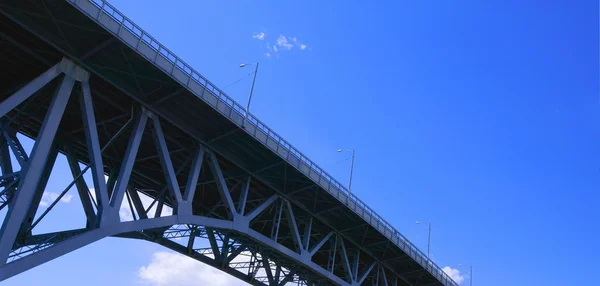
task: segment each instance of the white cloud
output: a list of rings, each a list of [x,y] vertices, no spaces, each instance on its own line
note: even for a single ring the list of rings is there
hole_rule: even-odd
[[[280,35],[277,39],[277,45],[285,49],[290,50],[293,48],[293,44],[288,43],[288,41],[286,37],[282,35]]]
[[[264,40],[265,36],[265,33],[263,32],[259,32],[261,33],[256,33],[252,35],[252,38],[260,40]]]
[[[59,195],[58,193],[50,192],[44,192],[42,196],[42,198],[40,202],[40,206],[48,206],[52,203],[57,199]],[[71,200],[73,196],[69,194],[65,194],[60,200],[59,202],[66,203],[70,203]]]
[[[459,284],[461,284],[464,280],[464,276],[461,275],[459,270],[457,269],[452,268],[448,266],[447,266],[442,269],[442,270],[456,282]]]
[[[193,259],[180,254],[169,252],[160,251],[153,254],[151,262],[147,265],[140,268],[137,274],[143,283],[155,286],[168,285],[179,285],[183,286],[190,285],[209,285],[222,286],[247,285],[247,284],[219,270]]]
[[[266,41],[266,47],[267,51],[264,55],[268,58],[272,56],[277,56],[278,58],[278,53],[286,51],[291,51],[295,47],[302,51],[309,49],[307,44],[302,43],[295,37],[287,37],[283,35],[279,35],[276,39],[276,43],[273,45],[268,41]],[[262,40],[266,40],[266,35],[263,33],[253,35],[253,37]]]

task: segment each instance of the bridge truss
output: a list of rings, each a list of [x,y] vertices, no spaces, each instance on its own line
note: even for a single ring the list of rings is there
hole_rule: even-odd
[[[4,116],[0,141],[2,169],[2,208],[8,209],[1,231],[0,256],[3,262],[1,275],[4,279],[105,237],[111,236],[147,240],[161,245],[222,270],[249,283],[260,285],[282,285],[293,282],[302,285],[318,285],[333,282],[340,285],[360,284],[367,279],[395,282],[398,277],[387,275],[384,268],[370,258],[360,260],[361,251],[333,232],[314,232],[314,220],[283,197],[275,193],[259,198],[255,196],[251,176],[242,174],[232,176],[224,174],[216,155],[198,143],[188,147],[190,162],[175,169],[159,117],[144,108],[133,108],[128,122],[100,145],[97,121],[89,81],[89,73],[68,60],[63,60],[20,89],[0,104],[0,115]],[[36,217],[48,178],[59,152],[65,154],[70,164],[73,180],[50,205],[54,206],[74,185],[85,211],[86,228],[34,235],[35,228],[52,207]],[[48,110],[43,118],[31,154],[26,153],[16,135],[18,117],[28,113],[28,109],[38,107],[32,96],[47,86],[54,91],[49,99],[35,98],[40,101],[49,100]],[[60,131],[63,118],[69,104],[80,108],[81,132],[85,134],[86,146],[78,146]],[[202,206],[194,200],[203,200],[195,194],[201,185],[214,184],[220,200],[209,210],[195,210],[193,206]],[[148,182],[163,187],[149,206],[144,206],[140,198],[144,191],[136,186],[140,183],[131,176],[138,175]],[[156,160],[165,177],[161,179],[142,175],[145,166],[141,163],[139,173],[134,174],[134,164],[151,160]],[[129,204],[134,221],[122,222],[119,213],[123,203]],[[117,141],[126,146],[124,153],[120,156],[110,151]],[[139,159],[139,149],[156,149],[156,154]],[[194,248],[197,239],[208,239],[210,248]],[[82,176],[89,171],[92,175],[94,188],[89,188]],[[80,168],[79,152],[86,152],[88,161],[84,168]],[[313,256],[325,256],[328,264],[318,265],[312,261]],[[106,170],[103,157],[112,158],[111,163],[118,162],[113,169]],[[162,209],[166,206],[172,208],[172,215],[163,216]],[[12,166],[11,153],[17,160],[20,166]],[[249,259],[234,262],[235,258],[243,255]],[[147,212],[153,205],[157,206],[154,215]],[[153,139],[143,141],[145,135]],[[105,171],[111,175],[105,180]],[[262,268],[264,276],[257,275]]]
[[[9,1],[0,2],[0,42],[7,51],[0,59],[9,68],[1,70],[0,99],[0,212],[5,212],[0,234],[0,281],[107,237],[145,240],[156,243],[216,268],[253,285],[457,285],[394,229],[356,198],[343,192],[343,188],[302,155],[252,116],[244,123],[238,106],[207,81],[167,51],[104,1],[81,0],[57,1]],[[38,231],[39,225],[69,191],[77,193],[84,212],[85,227],[48,233]],[[45,209],[39,207],[58,154],[67,158],[73,179]],[[32,151],[27,153],[18,139],[21,134],[35,141]],[[134,219],[125,222],[118,211],[128,207]],[[135,46],[121,33],[138,34]]]

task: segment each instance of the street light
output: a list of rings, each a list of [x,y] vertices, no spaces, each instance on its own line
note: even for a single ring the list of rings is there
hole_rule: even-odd
[[[353,171],[354,159],[355,150],[353,149],[338,149],[337,152],[350,151],[352,152],[351,166],[350,171],[350,175],[348,189],[349,193],[351,193],[351,187]]]
[[[428,222],[428,236],[427,253],[427,257],[430,258],[430,246],[431,230],[431,222]],[[417,220],[416,224],[421,224],[424,222],[418,221]]]
[[[248,65],[255,65],[254,76],[253,74],[253,79],[248,100],[245,112],[245,115],[244,120],[242,124],[242,127],[245,128],[245,123],[247,119],[249,111],[250,104],[253,92],[253,90],[257,73],[259,64],[257,61],[256,63],[244,64],[243,63],[238,66],[241,68],[242,68]]]
[[[472,286],[472,265],[462,264],[458,264],[459,267],[463,266],[468,267],[470,268],[469,277],[469,286]]]

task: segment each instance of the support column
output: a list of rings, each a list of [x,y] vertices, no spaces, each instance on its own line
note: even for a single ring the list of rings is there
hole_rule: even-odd
[[[182,196],[169,153],[169,152],[159,119],[153,115],[152,120],[154,128],[154,132],[153,133],[162,169],[164,173],[168,188],[172,197],[177,205],[173,207],[173,213],[178,213],[179,207],[182,201]],[[191,207],[190,209],[182,210],[185,212],[191,213]]]
[[[358,277],[359,273],[358,273],[360,258],[360,249],[357,249],[353,257],[352,274],[352,278],[354,281],[358,280]]]
[[[312,229],[312,225],[313,219],[314,218],[310,217],[307,222],[305,228],[304,234],[303,237],[303,244],[304,250],[308,252],[310,248],[310,240]]]
[[[185,187],[183,199],[187,202],[191,204],[193,200],[198,180],[200,174],[205,152],[205,148],[199,145],[193,160],[192,161],[189,174],[188,175],[188,179]]]
[[[120,168],[115,188],[110,199],[109,204],[111,208],[110,212],[111,212],[110,218],[111,222],[119,222],[119,210],[125,194],[133,168],[138,149],[143,135],[148,115],[144,109],[137,117],[137,121],[133,128],[133,132],[129,140],[128,146]]]
[[[297,252],[301,255],[305,251],[300,235],[296,221],[295,216],[293,212],[291,203],[289,201],[285,200],[285,206],[287,210],[286,213],[288,220],[288,224],[292,236],[292,240],[294,244],[297,248]]]
[[[332,273],[333,273],[335,266],[335,262],[337,247],[338,249],[337,244],[338,240],[335,236],[332,240],[332,244],[333,244],[329,251],[328,267],[327,271],[328,270]]]
[[[345,244],[342,237],[338,236],[337,238],[338,242],[339,240],[338,245],[340,249],[340,255],[342,258],[342,262],[341,262],[346,274],[348,283],[352,283],[354,279],[353,278],[352,271],[350,266],[350,262],[348,257],[346,247],[345,249]]]
[[[249,191],[251,178],[249,175],[244,181],[241,192],[240,197],[238,204],[238,207],[237,212],[242,216],[244,216],[245,212],[245,208]]]
[[[89,78],[87,78],[81,82],[82,92],[80,95],[80,108],[83,118],[83,123],[88,149],[88,155],[90,162],[92,179],[93,181],[96,198],[97,208],[97,218],[100,220],[95,222],[96,226],[106,221],[107,211],[104,209],[109,206],[109,200],[107,186],[104,176],[104,167],[101,152],[93,106],[92,101],[91,92],[89,84]]]
[[[216,182],[219,191],[222,199],[230,217],[232,219],[237,215],[230,193],[223,175],[216,157],[213,152],[209,152],[210,162],[210,167]]]

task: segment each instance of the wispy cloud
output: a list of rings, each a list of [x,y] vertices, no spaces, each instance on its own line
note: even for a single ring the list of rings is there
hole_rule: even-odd
[[[460,272],[458,269],[455,269],[448,266],[447,266],[441,269],[457,283],[460,284],[464,281],[464,277]]]
[[[293,48],[293,45],[289,43],[286,37],[282,35],[280,35],[277,39],[277,45],[285,49],[290,50]]]
[[[272,56],[277,56],[281,52],[294,50],[296,48],[301,51],[308,50],[308,45],[299,41],[297,37],[290,37],[280,34],[275,40],[275,44],[270,44],[265,33],[261,32],[262,33],[256,33],[252,35],[252,38],[260,40],[265,40],[267,52],[264,53],[265,57],[269,58]]]
[[[48,206],[51,204],[58,198],[59,194],[57,193],[47,191],[43,193],[42,198],[40,202],[40,206]],[[69,194],[65,194],[60,200],[59,202],[64,203],[70,203],[71,200],[73,196]]]
[[[261,33],[256,33],[252,35],[252,38],[260,40],[264,40],[265,38],[265,33],[263,32],[259,32]]]

